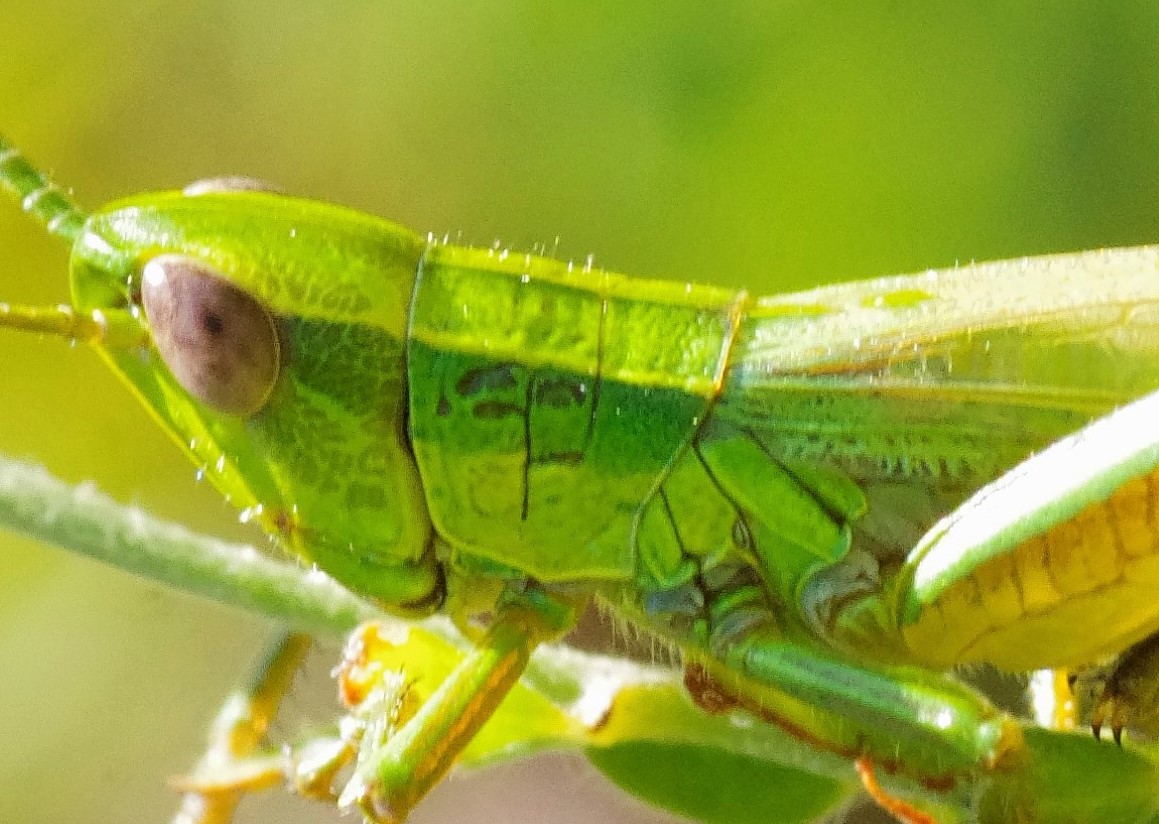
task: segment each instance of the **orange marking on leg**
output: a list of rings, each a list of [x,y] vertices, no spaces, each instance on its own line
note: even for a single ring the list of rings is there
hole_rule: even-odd
[[[937,824],[933,817],[885,791],[877,781],[872,761],[869,757],[863,756],[855,760],[854,765],[860,780],[864,788],[877,805],[894,816],[903,824]]]
[[[743,692],[731,689],[715,677],[702,664],[692,663],[685,666],[684,683],[694,703],[706,712],[717,714],[739,709],[775,726],[800,741],[816,749],[854,760],[865,757],[862,746],[849,747],[818,737],[805,727],[791,719],[778,714]],[[878,765],[891,775],[900,774],[913,779],[932,792],[946,793],[955,786],[957,778],[953,773],[927,774],[916,772],[901,761],[879,760]],[[1004,745],[1003,752],[1012,748]]]

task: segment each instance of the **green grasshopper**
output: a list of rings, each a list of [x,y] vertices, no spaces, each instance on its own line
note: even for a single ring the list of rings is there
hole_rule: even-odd
[[[91,342],[221,493],[282,546],[388,612],[410,618],[446,613],[476,645],[419,708],[392,704],[397,729],[363,753],[342,797],[375,821],[400,821],[443,775],[517,682],[536,646],[565,635],[591,600],[682,651],[691,696],[708,709],[740,708],[822,749],[856,761],[870,787],[876,766],[937,790],[973,776],[1001,775],[1036,757],[1024,725],[945,672],[959,664],[988,663],[1013,672],[1092,665],[1131,648],[1093,695],[1093,722],[1119,731],[1145,712],[1136,673],[1156,658],[1144,640],[1159,628],[1159,478],[1159,249],[1101,251],[887,278],[775,297],[628,277],[540,257],[453,245],[342,207],[289,197],[241,180],[207,181],[176,192],[140,195],[86,215],[1,139],[0,181],[49,232],[71,243],[71,309],[0,307],[0,324]],[[928,820],[913,804],[880,793],[879,799],[904,821]]]

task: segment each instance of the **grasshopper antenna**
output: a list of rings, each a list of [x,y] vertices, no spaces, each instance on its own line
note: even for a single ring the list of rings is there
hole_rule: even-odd
[[[106,344],[111,346],[143,343],[148,339],[140,324],[128,311],[118,310],[83,312],[66,305],[51,307],[18,306],[0,302],[0,326],[42,333],[75,341]],[[22,210],[34,218],[51,234],[72,243],[80,237],[87,215],[42,172],[36,168],[4,136],[0,134],[0,187],[8,192],[20,203]]]
[[[52,183],[44,173],[34,167],[4,136],[0,135],[0,185],[19,201],[22,209],[34,218],[51,234],[71,242],[75,241],[82,229],[86,215],[71,199]]]

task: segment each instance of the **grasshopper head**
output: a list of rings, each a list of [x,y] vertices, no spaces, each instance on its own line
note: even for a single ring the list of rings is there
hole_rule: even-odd
[[[347,209],[267,192],[198,186],[185,191],[143,195],[109,205],[84,219],[74,209],[68,232],[48,228],[71,239],[72,336],[89,324],[101,353],[213,484],[249,519],[356,592],[399,614],[423,614],[439,607],[444,592],[441,571],[434,557],[432,532],[416,468],[406,440],[406,324],[410,296],[424,244],[417,236],[395,225]],[[33,325],[11,320],[22,312],[9,308],[8,325]]]

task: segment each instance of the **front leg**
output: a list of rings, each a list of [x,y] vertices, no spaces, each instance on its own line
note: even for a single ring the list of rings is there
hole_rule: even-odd
[[[270,643],[259,664],[243,685],[230,695],[213,722],[208,749],[190,776],[177,779],[173,783],[184,792],[180,808],[173,820],[173,824],[229,824],[238,804],[246,793],[276,785],[283,780],[285,773],[284,758],[275,752],[262,752],[265,735],[311,644],[309,636],[300,633],[280,632]]]
[[[359,756],[359,766],[339,798],[339,807],[357,805],[374,822],[402,822],[409,812],[444,775],[520,678],[534,649],[542,643],[559,637],[573,627],[584,604],[584,599],[556,598],[532,587],[504,594],[485,635],[408,721],[369,752]]]

